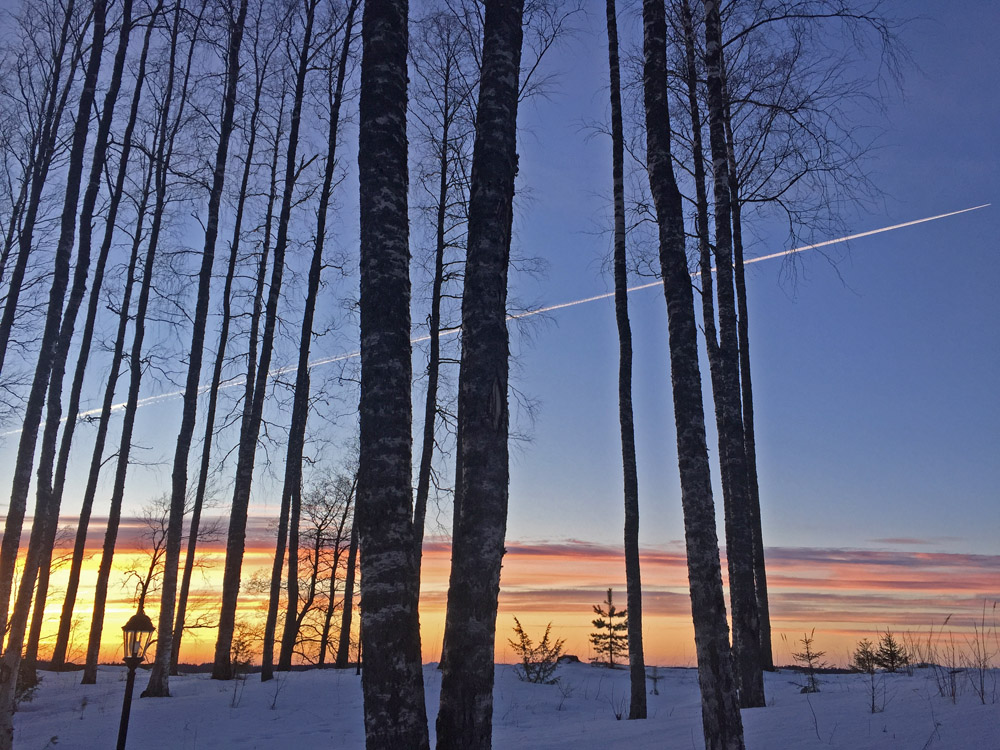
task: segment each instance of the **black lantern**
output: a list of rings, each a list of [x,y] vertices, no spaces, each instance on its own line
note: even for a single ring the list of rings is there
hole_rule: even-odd
[[[117,746],[117,750],[125,750],[127,732],[136,671],[137,667],[144,661],[145,653],[152,640],[155,629],[149,617],[140,609],[123,627],[124,656],[123,660],[128,668],[126,686]]]
[[[145,653],[152,640],[155,629],[149,617],[140,609],[123,627],[124,654],[126,665],[133,659],[138,659],[135,666],[130,668],[134,670],[144,659]]]

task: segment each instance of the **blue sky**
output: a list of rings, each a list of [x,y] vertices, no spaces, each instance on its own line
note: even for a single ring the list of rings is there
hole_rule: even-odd
[[[920,540],[929,550],[992,553],[1000,520],[1000,397],[995,390],[1000,359],[1000,323],[995,290],[1000,282],[1000,208],[990,208],[857,241],[836,251],[836,268],[817,252],[800,255],[794,283],[778,260],[747,267],[765,542],[775,546],[886,546],[886,539]],[[886,112],[858,122],[884,129],[869,171],[886,196],[880,209],[846,217],[854,232],[991,202],[998,196],[996,126],[1000,119],[993,75],[1000,67],[1000,48],[991,31],[1000,25],[1000,6],[984,1],[960,3],[900,2],[897,11],[914,17],[901,34],[917,65],[907,70],[904,90],[887,89]],[[530,343],[515,335],[516,386],[540,404],[534,423],[521,422],[532,438],[512,450],[510,539],[580,539],[609,544],[620,539],[622,518],[617,406],[617,338],[610,299],[562,310],[533,325]],[[515,241],[521,253],[546,260],[545,276],[517,279],[517,298],[549,305],[607,292],[612,286],[603,264],[609,252],[610,143],[594,126],[607,120],[607,64],[603,8],[589,6],[575,37],[556,50],[549,66],[561,75],[548,98],[530,100],[521,109],[519,210]],[[658,289],[632,294],[631,312],[635,343],[635,395],[644,545],[664,545],[682,538],[668,367],[665,304]],[[144,408],[138,425],[139,458],[162,465],[131,468],[126,514],[166,487],[178,401]],[[344,161],[349,173],[334,224],[337,247],[351,249],[356,235],[353,129],[349,126]],[[775,225],[756,223],[750,257],[787,249],[785,232]],[[90,452],[85,440],[75,449],[65,514],[77,512],[71,486],[81,487]],[[354,350],[356,334],[346,328],[314,345],[316,357]],[[274,483],[263,482],[254,491],[255,510],[275,512]],[[325,293],[341,299],[356,294],[356,278],[332,282]],[[621,9],[623,30],[635,29],[634,10]],[[0,457],[9,464],[16,444],[8,437]],[[97,387],[85,399],[92,407],[100,397]],[[417,351],[413,369],[423,368],[423,353]],[[347,415],[354,406],[345,402],[334,408]],[[341,417],[340,426],[349,434],[351,418]]]
[[[765,542],[770,545],[885,546],[887,539],[907,538],[930,549],[993,552],[1000,523],[1000,399],[996,387],[1000,355],[1000,320],[995,291],[1000,280],[1000,208],[992,208],[860,240],[836,251],[836,268],[816,252],[800,255],[796,281],[787,280],[781,261],[767,261],[747,269]],[[1000,117],[993,76],[1000,63],[1000,48],[991,30],[1000,25],[1000,7],[987,2],[949,3],[899,3],[898,12],[925,17],[910,22],[901,34],[917,66],[907,69],[903,92],[889,89],[884,119],[868,118],[884,130],[869,170],[885,195],[883,208],[847,218],[855,232],[990,202],[997,197],[998,150],[993,136]],[[620,450],[617,434],[617,341],[611,300],[560,311],[533,333],[531,346],[520,349],[520,386],[542,403],[531,443],[514,452],[509,533],[512,538],[576,537],[610,542],[620,537]],[[547,277],[525,285],[547,304],[610,290],[601,262],[610,251],[610,237],[600,234],[610,192],[609,141],[584,126],[607,118],[603,17],[594,13],[583,22],[580,37],[566,48],[561,89],[548,100],[524,106],[521,172],[532,190],[516,234],[521,245],[549,261]],[[643,540],[654,545],[681,538],[681,528],[666,350],[666,319],[663,295],[655,289],[633,293],[630,304],[636,351],[635,391]],[[758,224],[752,256],[788,248],[779,227]]]

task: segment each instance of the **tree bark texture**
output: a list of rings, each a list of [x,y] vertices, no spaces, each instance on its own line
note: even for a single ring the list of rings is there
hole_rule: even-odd
[[[707,448],[698,355],[698,344],[692,287],[686,259],[682,203],[672,168],[666,60],[666,19],[662,0],[643,0],[643,81],[647,142],[647,167],[659,228],[660,261],[667,305],[671,376],[690,589],[702,707],[703,728],[706,750],[742,750],[745,746],[730,651]]]
[[[361,638],[366,659],[362,679],[367,747],[424,750],[429,747],[421,663],[417,578],[412,515],[412,429],[407,144],[406,136],[407,94],[408,3],[404,0],[367,0],[363,13],[359,135],[361,392],[360,399],[360,449],[356,515],[361,553]]]
[[[461,503],[453,534],[452,562],[446,619],[440,708],[437,720],[437,747],[441,750],[486,750],[492,746],[492,726],[495,632],[500,573],[506,529],[509,482],[508,443],[508,392],[509,348],[506,307],[515,178],[517,171],[516,130],[522,38],[523,1],[487,0],[485,7],[483,54],[470,194],[468,247],[462,309],[462,350],[459,381],[458,419],[461,426],[461,455],[456,467]]]
[[[719,325],[719,381],[714,389],[718,427],[725,503],[726,545],[733,627],[733,655],[740,688],[740,703],[745,708],[765,705],[753,556],[753,523],[750,505],[743,432],[739,363],[739,343],[732,261],[732,220],[728,154],[726,141],[722,67],[722,37],[718,0],[705,0],[706,54],[705,58],[709,112],[709,132],[712,156],[715,206],[715,256]]]
[[[734,269],[738,314],[739,351],[743,425],[749,501],[752,522],[754,574],[758,611],[762,668],[766,670],[774,670],[765,557],[762,530],[759,485],[757,469],[752,382],[750,365],[749,324],[742,235],[742,203],[740,198],[739,177],[732,126],[731,103],[726,85],[725,62],[723,58],[723,89],[725,104],[725,124],[732,210]]]

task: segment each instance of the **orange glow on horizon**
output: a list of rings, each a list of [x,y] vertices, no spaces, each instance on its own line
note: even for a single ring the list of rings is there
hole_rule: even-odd
[[[817,645],[832,663],[844,663],[857,640],[888,627],[922,641],[931,628],[938,629],[950,614],[949,628],[961,638],[1000,596],[1000,556],[896,551],[799,548],[769,548],[768,578],[775,661],[788,664],[802,634],[815,630]],[[566,651],[585,660],[591,656],[589,641],[593,605],[601,602],[610,586],[620,607],[625,605],[624,560],[619,548],[584,541],[522,542],[510,540],[504,560],[497,625],[497,661],[515,660],[507,641],[511,634],[515,615],[532,637],[539,638],[550,621],[554,637],[566,639]],[[642,550],[644,644],[647,664],[693,666],[695,660],[684,550],[667,547]],[[424,661],[438,661],[443,633],[451,545],[444,539],[428,538],[424,550],[420,616]],[[120,657],[120,626],[134,611],[132,589],[122,587],[124,572],[142,553],[138,545],[138,524],[123,523],[105,612],[101,661],[117,661]],[[238,617],[262,620],[267,594],[247,592],[250,579],[268,580],[274,551],[265,519],[250,520]],[[218,608],[225,549],[225,540],[201,547],[189,602],[189,612],[213,616]],[[101,541],[89,543],[75,614],[72,661],[82,662],[86,644]],[[43,659],[53,644],[68,573],[67,566],[53,572],[41,647]],[[214,628],[186,632],[181,653],[183,663],[200,663],[212,660],[215,640]],[[159,609],[158,592],[151,592],[145,608],[155,622]],[[103,529],[99,519],[93,528]]]

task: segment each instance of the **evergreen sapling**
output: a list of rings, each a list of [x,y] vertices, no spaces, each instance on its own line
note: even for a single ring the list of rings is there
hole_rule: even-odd
[[[607,591],[607,598],[602,604],[607,606],[595,605],[592,610],[598,615],[592,622],[597,631],[591,634],[591,642],[596,652],[593,663],[614,667],[617,659],[620,664],[628,655],[628,609],[617,610],[612,600],[612,591],[610,587]]]

